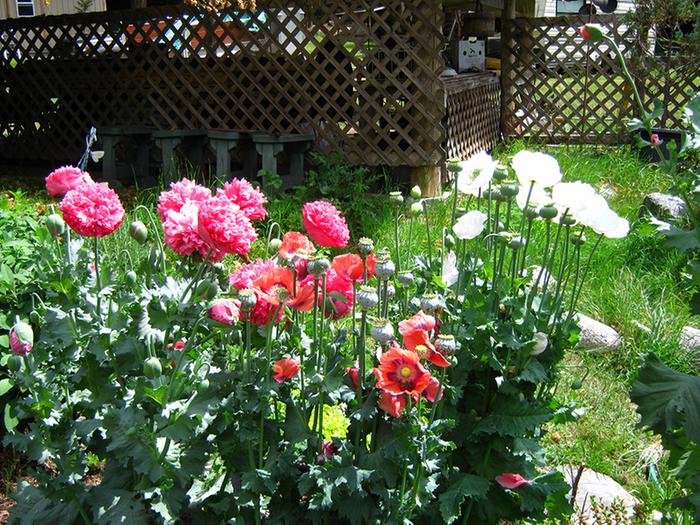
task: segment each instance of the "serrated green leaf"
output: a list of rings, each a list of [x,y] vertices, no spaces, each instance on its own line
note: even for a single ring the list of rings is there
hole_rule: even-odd
[[[664,236],[666,240],[666,244],[670,247],[678,249],[682,251],[687,251],[700,248],[700,241],[697,230],[684,230],[673,227],[670,228],[661,232]]]
[[[486,479],[482,477],[470,474],[456,473],[451,476],[447,490],[439,496],[440,511],[445,523],[449,524],[454,522],[459,516],[461,507],[467,497],[479,499],[485,496],[489,488],[490,482]]]
[[[504,436],[525,436],[530,434],[533,430],[551,419],[552,415],[549,409],[545,407],[516,400],[511,398],[501,398],[495,404],[492,412],[478,423],[475,429],[478,432],[496,434]]]

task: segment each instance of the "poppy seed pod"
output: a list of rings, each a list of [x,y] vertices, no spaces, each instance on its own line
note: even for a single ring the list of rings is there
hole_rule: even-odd
[[[375,265],[375,276],[382,281],[386,281],[394,274],[395,270],[395,264],[388,255],[386,253],[378,255]]]
[[[435,312],[442,307],[442,301],[439,295],[435,294],[424,294],[420,299],[420,305],[422,310],[427,313],[431,314]]]
[[[372,338],[382,345],[389,343],[394,337],[394,330],[392,325],[385,319],[378,319],[372,322],[371,334]]]
[[[359,238],[358,247],[358,251],[361,255],[365,257],[371,254],[374,250],[374,244],[373,240],[365,237]]]
[[[501,195],[507,199],[510,199],[515,196],[519,193],[519,187],[515,184],[502,184],[499,188]]]
[[[389,200],[391,204],[398,205],[403,204],[404,200],[404,198],[401,193],[402,192],[395,191],[389,193]]]
[[[445,355],[454,355],[456,348],[456,341],[453,335],[444,335],[440,334],[442,335],[438,335],[435,345],[436,349]]]
[[[379,299],[378,295],[375,288],[368,286],[361,286],[357,293],[356,298],[357,303],[362,310],[366,311],[377,306]]]
[[[529,220],[533,220],[539,216],[539,213],[537,209],[533,207],[530,206],[529,205],[525,211],[526,218]]]
[[[572,216],[570,214],[566,214],[566,215],[561,216],[560,221],[562,225],[569,226],[576,224],[576,219]]]
[[[447,166],[447,170],[452,173],[458,173],[462,171],[462,166],[458,160],[453,159],[448,161]]]
[[[390,284],[388,284],[386,292],[386,296],[387,300],[394,298],[396,294],[396,291],[394,285]]]
[[[507,179],[508,177],[508,168],[501,165],[498,165],[495,169],[493,175],[494,180],[501,182]]]
[[[402,271],[398,273],[397,278],[398,281],[402,286],[407,287],[413,284],[414,280],[414,275],[409,271]]]
[[[543,219],[548,220],[554,219],[558,215],[558,211],[556,207],[550,205],[544,206],[539,210],[539,214]]]
[[[574,236],[571,240],[572,244],[575,246],[582,246],[586,243],[587,239],[585,235],[581,235],[579,236]]]
[[[314,257],[309,260],[307,267],[307,271],[311,274],[317,276],[322,275],[327,272],[331,265],[330,261],[324,257]]]
[[[239,291],[238,298],[240,302],[242,310],[247,311],[251,310],[257,303],[257,298],[253,290],[247,288]]]
[[[146,225],[141,221],[137,220],[130,223],[129,233],[132,238],[139,244],[143,244],[147,241],[148,235],[148,231]]]

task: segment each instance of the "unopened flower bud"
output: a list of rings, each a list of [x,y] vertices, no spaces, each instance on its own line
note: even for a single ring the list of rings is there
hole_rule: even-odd
[[[239,318],[239,305],[231,299],[223,299],[218,301],[217,301],[210,306],[207,313],[208,317],[213,321],[228,326],[235,324]]]
[[[404,198],[401,193],[402,192],[395,191],[389,193],[389,200],[392,204],[396,205],[400,205],[404,202]]]
[[[379,299],[376,289],[372,287],[368,286],[361,286],[358,291],[356,297],[357,303],[362,310],[366,311],[378,305]]]
[[[149,357],[145,362],[143,368],[144,375],[149,378],[156,378],[162,375],[162,366],[159,359],[155,357]]]
[[[47,228],[51,236],[55,239],[57,238],[65,232],[65,223],[61,215],[53,213],[47,216],[46,223]]]
[[[423,208],[421,202],[414,202],[410,207],[409,212],[411,216],[415,218],[420,216],[423,212]]]
[[[508,246],[510,248],[514,250],[520,249],[523,245],[523,241],[522,237],[518,236],[513,236],[511,240],[509,241]]]
[[[255,306],[257,302],[257,297],[254,291],[251,289],[246,288],[239,291],[238,298],[240,302],[242,310],[247,311],[251,310]]]
[[[382,345],[389,343],[394,337],[394,330],[392,325],[387,320],[383,319],[377,319],[372,322],[371,334],[372,338]]]
[[[33,331],[30,325],[22,321],[18,321],[10,330],[9,335],[9,341],[11,350],[18,356],[22,357],[27,355],[32,350],[34,341],[34,336]]]
[[[143,222],[137,220],[132,222],[131,223],[129,229],[130,236],[139,244],[144,244],[147,240],[148,236],[148,232],[147,228]]]
[[[506,231],[499,231],[496,237],[496,240],[504,244],[510,243],[513,237],[513,233]]]
[[[411,188],[410,194],[413,199],[418,200],[422,197],[422,192],[420,186],[416,185]]]
[[[447,249],[451,249],[455,247],[456,243],[454,236],[448,233],[445,237],[444,242],[445,246]]]
[[[594,42],[599,41],[603,39],[605,35],[604,29],[598,24],[591,23],[587,23],[579,28],[579,32],[582,37],[587,41]]]
[[[137,280],[137,275],[135,271],[131,270],[126,272],[124,277],[125,281],[126,284],[130,287],[132,287],[136,285],[138,278]]]
[[[656,146],[660,145],[663,141],[660,138],[658,134],[654,133],[650,135],[650,141],[652,145],[652,146]]]
[[[358,250],[361,255],[365,257],[371,254],[374,250],[374,244],[373,240],[365,237],[359,238],[358,246]]]
[[[384,281],[388,280],[395,272],[395,264],[388,255],[384,253],[385,254],[378,255],[375,264],[375,274],[379,280]]]
[[[453,335],[444,335],[440,334],[442,335],[438,335],[435,345],[436,349],[444,355],[454,355],[456,348],[456,341]]]
[[[557,208],[551,205],[547,205],[542,207],[539,211],[539,214],[543,219],[548,220],[554,219],[557,216],[558,212]]]
[[[307,271],[311,274],[317,276],[325,274],[330,267],[331,263],[327,258],[323,257],[314,257],[309,260],[307,267]]]
[[[424,294],[420,299],[420,304],[421,308],[424,312],[428,314],[432,314],[441,308],[442,308],[442,301],[439,295],[435,294]]]
[[[205,279],[201,282],[200,282],[195,291],[195,294],[204,299],[208,300],[213,299],[217,295],[219,291],[219,287],[217,281],[213,279]]]
[[[414,280],[414,275],[409,271],[402,271],[397,274],[397,279],[400,284],[405,287],[408,287],[413,284]]]
[[[10,370],[14,372],[18,372],[22,368],[23,362],[22,357],[13,354],[8,357],[7,362],[7,366]]]
[[[535,332],[533,336],[535,343],[530,353],[531,356],[535,356],[540,354],[544,352],[548,345],[548,339],[547,335],[541,332]]]
[[[281,246],[282,244],[282,240],[277,238],[273,239],[271,239],[269,244],[268,247],[268,253],[272,254],[276,254]]]
[[[579,379],[575,379],[577,380],[572,381],[571,386],[570,388],[573,390],[578,390],[582,388],[583,384],[583,382]]]

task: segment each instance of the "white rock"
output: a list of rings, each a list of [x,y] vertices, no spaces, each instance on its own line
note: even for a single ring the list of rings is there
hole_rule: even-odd
[[[688,209],[686,203],[682,198],[672,195],[656,192],[648,195],[644,198],[642,212],[645,207],[651,214],[657,218],[662,219],[683,220],[688,218]]]
[[[679,341],[680,346],[685,349],[691,351],[695,351],[700,350],[700,330],[696,328],[690,326],[686,326],[682,329]]]
[[[591,508],[591,499],[593,498],[602,505],[610,505],[616,500],[622,504],[630,516],[634,514],[634,508],[639,502],[617,482],[610,477],[589,469],[584,469],[578,484],[575,500],[575,512],[584,518],[584,523],[592,523]],[[566,466],[558,468],[564,475],[568,483],[572,485],[578,470],[577,466]]]
[[[619,333],[612,328],[581,313],[576,315],[580,329],[580,339],[577,347],[584,350],[603,352],[615,350],[619,348],[622,343],[622,339]]]

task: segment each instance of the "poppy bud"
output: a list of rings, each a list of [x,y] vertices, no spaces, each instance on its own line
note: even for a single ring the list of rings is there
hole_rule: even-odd
[[[12,355],[8,357],[7,366],[10,370],[14,372],[18,372],[22,367],[23,363],[22,358],[18,355]]]
[[[132,270],[125,273],[125,281],[127,285],[131,287],[135,285],[137,282],[137,274]]]
[[[423,208],[421,203],[419,202],[414,202],[410,207],[409,211],[411,216],[415,218],[416,217],[420,216],[423,212]]]
[[[270,242],[268,248],[268,252],[271,254],[276,254],[281,246],[282,246],[282,240],[277,238],[270,240]]]
[[[657,146],[661,144],[662,142],[658,134],[654,133],[650,135],[650,141],[653,146]]]
[[[228,299],[223,299],[212,304],[208,310],[207,314],[210,319],[218,323],[228,326],[232,325],[239,319],[239,307],[234,300]]]
[[[130,235],[136,242],[140,244],[144,244],[147,240],[148,236],[148,232],[147,228],[143,222],[136,220],[131,223],[129,230]]]
[[[583,384],[581,380],[574,380],[572,383],[570,388],[573,390],[577,390],[582,388]]]
[[[27,355],[32,350],[34,341],[34,336],[33,331],[30,325],[22,321],[18,321],[10,330],[9,336],[10,348],[16,355],[22,357]]]
[[[455,247],[456,243],[455,239],[451,234],[447,234],[449,235],[446,235],[444,241],[446,248],[450,249]]]
[[[32,310],[29,315],[30,321],[35,324],[37,324],[41,321],[41,317],[39,313],[35,310]]]
[[[46,223],[47,228],[50,234],[54,239],[63,234],[65,230],[65,223],[63,219],[60,215],[56,214],[51,214],[47,216]]]
[[[599,41],[603,39],[605,35],[604,29],[598,24],[589,23],[580,27],[579,30],[580,35],[587,41],[594,42]]]
[[[200,381],[199,382],[196,388],[198,393],[201,394],[205,393],[209,388],[210,384],[209,379],[205,378]]]
[[[413,199],[417,200],[421,198],[422,196],[422,192],[420,186],[416,185],[411,188],[410,194]]]
[[[519,236],[514,236],[509,242],[508,244],[509,248],[513,249],[514,250],[520,249],[523,245],[523,239]]]
[[[143,368],[144,375],[149,378],[156,378],[162,375],[162,367],[160,362],[158,358],[154,357],[149,357],[145,362]]]

